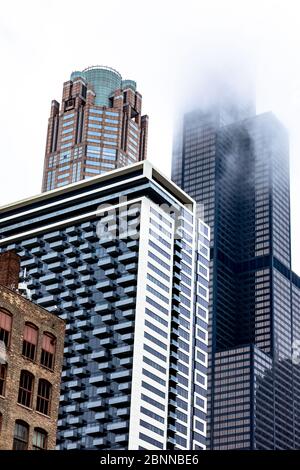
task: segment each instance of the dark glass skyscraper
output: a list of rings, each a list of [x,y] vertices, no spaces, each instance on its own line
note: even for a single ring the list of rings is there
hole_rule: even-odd
[[[209,340],[210,344],[208,414],[208,449],[300,449],[299,390],[299,374],[292,358],[294,341],[299,339],[300,318],[299,313],[300,280],[291,270],[289,160],[289,146],[287,131],[272,113],[256,115],[236,109],[236,113],[224,113],[221,106],[212,110],[191,112],[185,115],[182,130],[175,142],[173,158],[172,179],[198,202],[204,204],[204,220],[211,226],[211,254]]]

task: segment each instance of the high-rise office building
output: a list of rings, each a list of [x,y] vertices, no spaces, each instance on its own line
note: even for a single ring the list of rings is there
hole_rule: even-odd
[[[60,390],[60,386],[63,358],[65,322],[29,300],[20,293],[19,275],[20,269],[20,259],[16,253],[8,251],[0,255],[0,450],[55,450]]]
[[[136,89],[136,83],[131,80],[123,80],[120,74],[116,70],[101,66],[94,66],[81,71],[73,72],[69,81],[64,83],[61,106],[56,100],[52,101],[48,127],[43,179],[42,190],[47,191],[120,167],[146,159],[147,148],[148,116],[141,115],[142,105],[142,96]]]
[[[58,440],[58,449],[205,449],[206,418],[209,228],[197,218],[196,204],[192,199],[145,161],[83,181],[1,208],[0,213],[0,247],[2,251],[13,249],[20,255],[22,268],[27,270],[27,285],[36,303],[66,320],[65,362],[62,377]]]
[[[208,447],[212,449],[296,449],[300,447],[299,379],[299,367],[292,362],[293,344],[298,339],[300,331],[299,298],[299,279],[291,270],[289,166],[289,149],[287,132],[279,121],[270,113],[239,118],[238,112],[228,120],[221,120],[222,110],[218,109],[210,111],[197,111],[185,115],[182,130],[177,139],[174,149],[172,179],[195,200],[204,204],[204,220],[211,228],[210,267],[209,366],[208,407]]]

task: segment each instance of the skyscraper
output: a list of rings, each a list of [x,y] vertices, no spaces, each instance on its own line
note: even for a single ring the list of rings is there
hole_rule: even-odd
[[[107,171],[146,159],[147,148],[148,116],[141,115],[142,103],[142,96],[136,90],[136,83],[131,80],[123,80],[120,74],[116,70],[101,66],[94,66],[81,71],[73,72],[69,81],[64,83],[61,106],[56,100],[52,101],[48,127],[43,179],[42,190],[46,191],[97,175]]]
[[[4,207],[0,211],[0,250],[15,249],[21,257],[22,268],[27,270],[28,286],[36,303],[66,320],[65,358],[60,403],[58,449],[199,449],[206,448],[206,422],[208,284],[209,228],[197,218],[196,204],[192,199],[145,161],[83,181]]]
[[[210,268],[209,373],[208,410],[208,446],[212,449],[296,449],[300,447],[299,381],[299,370],[292,360],[294,342],[299,339],[299,278],[291,270],[289,167],[288,135],[281,123],[271,113],[243,116],[241,120],[237,111],[233,119],[222,121],[222,109],[216,108],[209,111],[196,111],[185,115],[182,130],[177,139],[174,149],[172,179],[195,200],[204,204],[204,219],[211,229]]]

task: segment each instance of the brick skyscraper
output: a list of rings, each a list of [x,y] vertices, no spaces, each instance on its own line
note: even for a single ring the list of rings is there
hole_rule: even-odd
[[[141,116],[142,97],[136,90],[136,83],[131,80],[123,80],[120,74],[111,68],[100,66],[94,66],[81,71],[73,72],[69,81],[64,83],[61,105],[53,99],[48,127],[42,190],[46,191],[103,173],[107,171],[146,159],[148,124],[148,115]]]

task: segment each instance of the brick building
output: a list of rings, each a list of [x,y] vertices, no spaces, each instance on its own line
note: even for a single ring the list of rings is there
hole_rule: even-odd
[[[70,80],[64,83],[61,104],[53,99],[48,125],[46,149],[42,190],[47,191],[121,167],[146,159],[148,128],[148,115],[142,115],[142,96],[136,89],[136,83],[131,80],[123,80],[120,74],[115,70],[108,67],[94,66],[71,74]]]
[[[58,408],[59,402],[65,323],[53,314],[36,305],[19,293],[18,289],[19,281],[20,259],[14,252],[6,252],[0,255],[0,449],[12,450],[39,449],[55,449]]]

